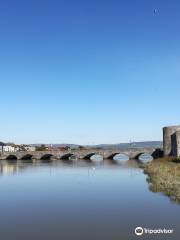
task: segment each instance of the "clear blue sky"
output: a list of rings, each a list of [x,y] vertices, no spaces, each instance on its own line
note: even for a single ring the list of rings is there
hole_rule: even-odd
[[[77,143],[81,144],[104,143],[112,143],[149,140],[162,140],[161,128],[165,125],[180,124],[180,0],[174,0],[93,0],[89,1],[71,0],[58,1],[52,0],[33,0],[29,1],[19,0],[1,0],[0,5],[0,98],[1,102],[0,125],[0,141],[13,141],[19,143]]]

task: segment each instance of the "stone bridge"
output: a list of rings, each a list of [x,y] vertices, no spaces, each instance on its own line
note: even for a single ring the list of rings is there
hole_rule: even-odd
[[[123,154],[129,157],[129,159],[138,159],[140,155],[145,153],[150,154],[153,158],[157,158],[162,156],[162,150],[158,149],[150,148],[133,149],[132,147],[132,149],[120,150],[99,150],[93,149],[79,150],[59,151],[43,151],[27,152],[29,151],[21,152],[1,152],[0,155],[0,160],[11,160],[15,159],[19,160],[34,159],[38,160],[49,159],[57,160],[60,159],[68,159],[72,158],[79,159],[89,159],[94,155],[100,155],[105,159],[113,159],[116,155],[121,154]]]

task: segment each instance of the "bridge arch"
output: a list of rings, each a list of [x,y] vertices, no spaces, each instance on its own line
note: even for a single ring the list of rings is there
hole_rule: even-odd
[[[113,159],[116,155],[120,154],[117,152],[115,153],[113,153],[108,156],[107,159]]]
[[[89,153],[82,158],[84,159],[88,159],[88,160],[93,156],[97,154],[95,153]]]
[[[118,157],[122,157],[130,159],[129,155],[125,153],[121,152],[123,153],[119,152],[114,152],[116,153],[113,153],[106,158],[109,159],[113,160],[114,158],[120,156]]]
[[[50,160],[52,156],[53,158],[53,155],[51,154],[45,154],[39,159],[44,160]]]
[[[6,158],[6,160],[17,160],[17,156],[16,156],[12,154],[10,156],[9,154]]]
[[[103,160],[103,155],[99,154],[95,154],[91,156],[89,160],[91,161],[100,162]]]
[[[138,154],[135,156],[136,161],[137,160],[142,161],[152,161],[154,159],[152,155],[152,153],[143,152]]]
[[[60,157],[60,159],[65,160],[69,160],[76,159],[76,155],[75,155],[71,153],[66,153],[68,154],[64,154],[64,155]]]
[[[118,161],[122,162],[130,160],[130,156],[129,158],[128,154],[122,153],[118,153],[114,155],[112,159],[116,161]]]
[[[145,154],[145,152],[141,152],[139,153],[133,157],[135,158],[133,159],[139,160],[139,157],[144,154]]]
[[[22,159],[20,160],[31,160],[33,156],[32,154],[26,154],[20,158]]]
[[[103,159],[103,155],[99,153],[89,153],[82,158],[89,161],[96,161],[94,162],[98,161],[102,161]]]

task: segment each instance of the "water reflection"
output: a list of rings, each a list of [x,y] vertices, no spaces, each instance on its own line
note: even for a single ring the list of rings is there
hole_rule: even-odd
[[[124,163],[129,160],[129,157],[127,155],[123,154],[116,154],[113,158],[114,161],[118,163]]]
[[[92,161],[99,162],[103,161],[103,156],[96,154],[95,154],[91,156],[90,159]]]
[[[57,160],[45,159],[37,160],[33,159],[33,160],[29,159],[25,160],[4,160],[0,161],[0,175],[10,175],[18,173],[19,174],[20,172],[25,170],[29,168],[46,167],[63,167],[67,166],[86,167],[91,167],[94,169],[98,166],[116,166],[123,163],[122,167],[127,167],[127,168],[131,167],[135,168],[139,168],[139,164],[138,161],[134,160],[128,160],[121,158],[116,160],[110,159],[105,159],[103,160],[101,156],[95,156],[94,158],[90,159],[82,160],[84,159],[67,159]]]
[[[153,158],[150,154],[146,153],[141,154],[138,158],[138,160],[144,163],[150,162],[154,159]]]
[[[139,166],[139,162],[135,160],[130,160],[126,161],[122,164],[115,160],[105,159],[102,161],[90,161],[87,159],[69,160],[53,160],[49,161],[39,160],[35,160],[28,162],[24,160],[10,161],[0,161],[0,168],[1,173],[0,182],[0,191],[1,199],[0,210],[1,214],[0,223],[0,239],[8,239],[21,240],[28,239],[59,240],[84,239],[89,240],[96,239],[111,240],[109,239],[117,240],[121,239],[125,240],[134,239],[134,228],[137,226],[143,226],[151,228],[156,227],[172,227],[177,235],[173,235],[174,239],[178,239],[179,232],[179,221],[180,209],[179,205],[170,203],[166,197],[150,192],[146,180],[147,176],[143,174],[143,170]]]
[[[0,174],[3,175],[7,175],[12,174],[18,172],[19,169],[17,164],[16,163],[12,163],[12,164],[7,162],[6,164],[0,164]]]

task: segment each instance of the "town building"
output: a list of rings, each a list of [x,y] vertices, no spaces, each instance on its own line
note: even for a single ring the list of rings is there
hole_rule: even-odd
[[[3,152],[3,148],[5,145],[5,143],[1,142],[0,143],[0,152]]]
[[[25,151],[30,151],[31,152],[36,151],[36,147],[35,146],[31,146],[27,145],[28,146],[24,146]]]
[[[0,152],[15,152],[15,147],[12,145],[6,144],[2,142],[0,142]]]

